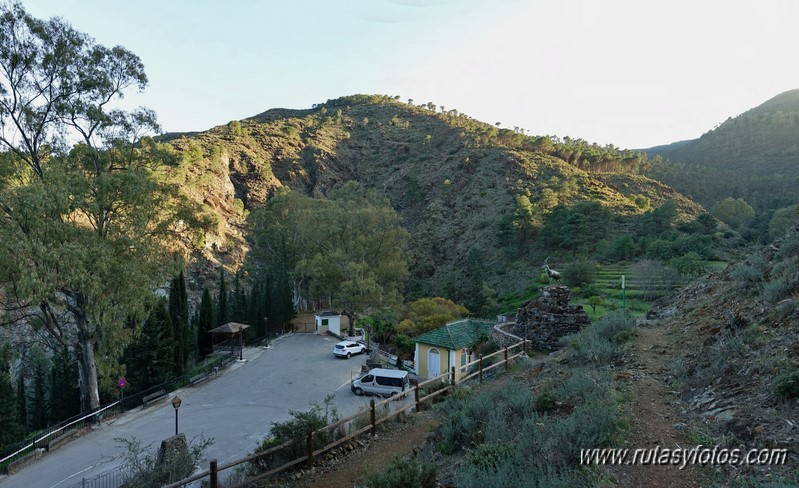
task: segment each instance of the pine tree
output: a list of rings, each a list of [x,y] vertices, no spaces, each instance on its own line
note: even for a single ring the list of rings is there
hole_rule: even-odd
[[[17,406],[16,410],[17,414],[17,420],[18,424],[26,428],[27,428],[28,424],[27,401],[27,392],[25,386],[24,376],[22,373],[22,367],[17,377],[17,390],[16,394]]]
[[[220,326],[226,324],[228,321],[228,298],[227,287],[225,279],[224,267],[220,267],[220,280],[219,293],[217,301],[217,310],[216,308],[217,315],[215,325]]]
[[[214,328],[214,313],[212,301],[210,294],[207,288],[203,291],[198,318],[198,327],[197,325],[198,336],[197,340],[198,346],[198,352],[201,357],[205,357],[212,353],[212,338],[209,331]]]
[[[0,449],[13,443],[19,441],[24,433],[24,429],[18,421],[17,412],[15,406],[14,388],[11,382],[8,363],[9,361],[7,350],[2,350],[0,353]]]
[[[173,279],[170,286],[169,303],[169,313],[173,329],[173,336],[175,340],[174,358],[175,374],[182,374],[184,371],[189,358],[190,346],[190,337],[188,311],[188,300],[183,270],[177,277]]]

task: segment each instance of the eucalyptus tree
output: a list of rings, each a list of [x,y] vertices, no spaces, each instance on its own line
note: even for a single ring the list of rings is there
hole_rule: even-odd
[[[142,318],[153,289],[176,270],[175,237],[189,231],[193,220],[193,209],[169,181],[170,168],[163,163],[175,154],[146,135],[159,130],[152,110],[125,111],[114,107],[127,89],[143,89],[148,82],[140,58],[122,47],[106,48],[60,19],[39,20],[29,15],[20,3],[0,4],[0,144],[4,149],[0,156],[0,298],[4,312],[0,320],[12,327],[32,326],[53,347],[71,348],[78,363],[82,411],[100,404],[98,376],[108,378],[117,372],[115,362],[132,334],[124,324]]]
[[[325,301],[338,308],[349,318],[351,332],[358,317],[367,309],[383,307],[401,302],[400,291],[408,276],[407,230],[402,226],[401,218],[386,199],[353,183],[348,184],[330,194],[330,198],[311,198],[292,192],[277,194],[264,208],[254,210],[250,217],[251,239],[250,267],[257,273],[271,273],[280,277],[280,270],[287,270],[293,282],[295,304],[300,305],[309,301]]]

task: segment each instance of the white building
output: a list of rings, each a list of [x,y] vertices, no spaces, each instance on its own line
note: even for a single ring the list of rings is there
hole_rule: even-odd
[[[341,336],[341,314],[330,310],[326,310],[315,313],[315,328],[317,333],[323,334],[329,332],[337,336]]]

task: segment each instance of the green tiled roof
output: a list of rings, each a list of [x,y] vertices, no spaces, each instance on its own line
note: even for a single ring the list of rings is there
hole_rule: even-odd
[[[423,334],[415,338],[415,342],[433,345],[453,350],[469,347],[475,344],[483,332],[491,337],[494,323],[489,321],[470,319],[466,319],[448,323],[436,329]]]

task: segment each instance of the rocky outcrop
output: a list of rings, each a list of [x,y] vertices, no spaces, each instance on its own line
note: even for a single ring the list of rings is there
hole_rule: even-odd
[[[519,310],[512,332],[516,335],[531,340],[535,348],[551,351],[556,350],[559,346],[559,341],[561,337],[579,332],[582,327],[590,324],[590,318],[580,305],[569,305],[570,289],[565,286],[552,286],[543,289],[541,297],[524,303]]]

